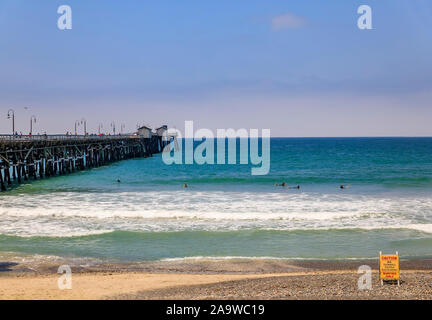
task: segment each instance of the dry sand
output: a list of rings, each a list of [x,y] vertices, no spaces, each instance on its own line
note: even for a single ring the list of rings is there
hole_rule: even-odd
[[[262,277],[259,275],[221,275],[161,274],[135,273],[81,273],[72,276],[72,290],[59,290],[57,282],[60,275],[40,275],[36,276],[32,275],[10,276],[0,278],[0,299],[103,299],[122,294],[134,294],[140,291],[156,290],[173,287],[208,284],[249,278],[254,277]]]
[[[401,262],[401,273],[402,283],[400,287],[389,284],[382,287],[379,283],[376,268],[373,273],[373,289],[364,291],[358,289],[357,283],[358,279],[357,268],[364,263],[375,267],[378,261],[300,262],[277,260],[231,260],[227,261],[192,261],[120,265],[72,266],[72,290],[60,290],[57,285],[60,274],[56,274],[58,264],[46,263],[30,266],[25,264],[5,262],[0,263],[0,299],[432,299],[432,260],[413,260]]]

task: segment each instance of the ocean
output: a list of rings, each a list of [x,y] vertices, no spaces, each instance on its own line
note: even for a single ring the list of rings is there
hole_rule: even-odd
[[[126,160],[95,169],[37,181],[30,181],[0,195],[0,252],[11,254],[54,256],[58,257],[95,259],[113,262],[131,262],[211,258],[220,259],[245,258],[292,259],[359,259],[377,257],[379,251],[391,253],[397,251],[402,257],[423,258],[432,256],[432,138],[271,138],[271,166],[269,174],[264,176],[251,176],[251,165],[165,165],[160,154],[150,158]],[[300,189],[288,189],[274,185],[283,182],[290,186],[300,185]],[[339,189],[340,184],[347,185],[346,189]]]

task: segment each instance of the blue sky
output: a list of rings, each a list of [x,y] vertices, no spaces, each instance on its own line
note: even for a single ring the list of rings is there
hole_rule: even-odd
[[[165,123],[181,129],[185,120],[195,120],[195,128],[271,128],[273,136],[336,136],[431,135],[432,58],[432,3],[427,0],[298,1],[218,0],[152,1],[0,0],[0,132],[9,132],[11,125],[5,114],[10,107],[15,109],[18,131],[28,132],[30,115],[36,115],[35,132],[61,133],[73,130],[75,120],[86,118],[90,130],[95,131],[100,122],[108,130],[110,122],[125,123],[128,132],[135,129],[137,123],[155,126]],[[358,30],[357,25],[357,7],[362,4],[370,5],[373,13],[373,30]],[[73,30],[62,31],[57,28],[57,7],[64,4],[72,6]]]

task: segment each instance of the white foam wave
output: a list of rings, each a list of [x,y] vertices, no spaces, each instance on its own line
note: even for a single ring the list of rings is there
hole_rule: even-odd
[[[308,258],[302,257],[286,257],[264,256],[192,256],[188,257],[164,258],[158,261],[165,262],[172,262],[195,261],[215,261],[238,260],[296,260],[320,260],[324,261],[329,260],[364,260],[372,258],[370,257],[355,257],[333,258],[316,258],[306,257]]]
[[[390,225],[362,226],[357,225],[328,227],[322,226],[313,227],[303,226],[281,226],[269,227],[263,226],[261,227],[252,225],[248,226],[242,225],[233,225],[229,226],[223,225],[200,225],[183,226],[183,228],[179,228],[174,225],[167,225],[163,227],[155,225],[153,226],[147,225],[142,228],[138,226],[132,226],[117,230],[137,232],[171,232],[194,231],[202,231],[223,232],[247,230],[254,229],[258,229],[266,231],[306,231],[359,230],[365,230],[369,231],[378,230],[412,230],[420,232],[432,234],[432,224],[409,224],[407,225]],[[70,226],[58,227],[59,226],[46,227],[41,230],[31,230],[24,228],[17,228],[13,226],[8,229],[0,228],[0,234],[12,236],[28,237],[39,236],[64,238],[73,237],[77,237],[108,234],[117,231],[114,229],[95,230],[91,229],[75,228]]]
[[[408,224],[406,225],[398,225],[378,226],[367,226],[360,228],[363,229],[367,230],[388,229],[402,229],[413,230],[422,232],[427,233],[431,233],[432,235],[432,224]]]
[[[291,194],[279,193],[229,192],[200,192],[166,191],[165,192],[77,193],[30,194],[25,197],[11,196],[0,198],[0,234],[27,236],[62,236],[66,237],[99,234],[120,230],[147,232],[164,232],[193,230],[224,231],[251,229],[286,230],[366,229],[400,228],[432,233],[432,197],[387,197],[370,195],[301,193]]]

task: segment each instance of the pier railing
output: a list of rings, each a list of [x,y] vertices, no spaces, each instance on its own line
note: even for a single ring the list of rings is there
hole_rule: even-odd
[[[60,134],[40,135],[24,135],[0,134],[0,141],[13,141],[17,142],[22,141],[60,140],[98,140],[105,139],[110,140],[114,139],[137,138],[140,137],[132,134],[110,135],[64,135]]]

